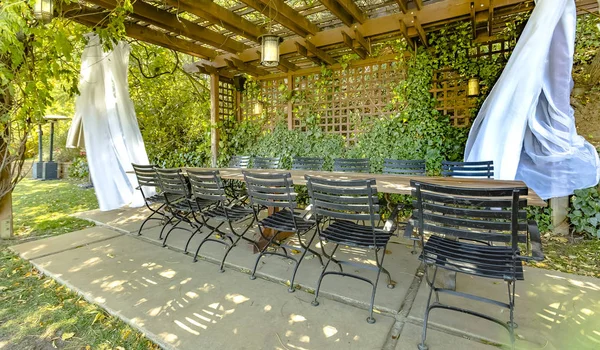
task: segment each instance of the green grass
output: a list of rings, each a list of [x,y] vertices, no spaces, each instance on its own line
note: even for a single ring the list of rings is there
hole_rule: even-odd
[[[157,349],[158,347],[136,331],[117,318],[107,315],[101,308],[87,302],[69,289],[42,275],[29,263],[10,252],[6,247],[27,240],[36,239],[70,232],[93,226],[89,221],[68,217],[71,213],[98,208],[93,190],[79,188],[76,182],[64,180],[43,182],[25,179],[18,185],[13,194],[15,233],[14,239],[0,242],[0,350],[47,349]]]

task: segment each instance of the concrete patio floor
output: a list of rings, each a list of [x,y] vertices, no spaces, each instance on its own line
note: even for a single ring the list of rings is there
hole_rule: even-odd
[[[102,225],[93,228],[10,247],[45,273],[144,332],[148,338],[168,349],[415,349],[420,337],[427,292],[417,257],[411,254],[410,243],[396,238],[389,246],[384,263],[396,284],[394,289],[387,289],[385,278],[381,277],[376,298],[376,324],[370,325],[366,321],[371,286],[357,280],[335,277],[324,280],[318,308],[310,305],[321,266],[317,258],[307,259],[302,263],[296,279],[296,293],[286,292],[293,266],[289,261],[275,256],[263,258],[257,271],[258,279],[251,281],[248,277],[256,258],[250,245],[242,244],[232,250],[227,260],[225,273],[219,273],[216,263],[225,251],[221,245],[207,244],[200,250],[201,260],[193,264],[191,255],[182,254],[189,232],[174,231],[168,241],[169,249],[162,248],[158,239],[161,227],[159,221],[151,221],[145,226],[141,236],[137,236],[138,227],[148,211],[139,209],[122,209],[111,212],[92,211],[76,215]],[[600,280],[527,267],[524,280],[517,284],[516,317],[517,349],[600,349]],[[431,313],[427,342],[431,349],[493,349],[509,340],[507,331],[493,323],[454,312],[435,310]],[[507,286],[502,282],[459,275],[456,289],[505,300]],[[442,301],[508,319],[507,311],[487,304],[482,305],[442,295]],[[335,255],[365,262],[373,259],[361,251],[348,249]],[[196,235],[190,244],[192,253],[204,235]],[[355,271],[371,278],[373,272]]]

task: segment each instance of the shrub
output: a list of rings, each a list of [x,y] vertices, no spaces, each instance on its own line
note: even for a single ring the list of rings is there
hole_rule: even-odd
[[[69,167],[68,170],[69,175],[71,178],[82,179],[87,179],[89,175],[89,170],[88,166],[87,159],[86,157],[77,157]]]
[[[597,187],[586,188],[588,189],[576,190],[571,200],[572,205],[568,216],[575,231],[590,237],[600,238],[600,195]]]

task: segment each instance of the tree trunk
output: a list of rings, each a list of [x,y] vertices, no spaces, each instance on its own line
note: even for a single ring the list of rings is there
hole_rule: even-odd
[[[13,226],[12,203],[12,192],[0,199],[0,239],[5,239],[13,237]]]
[[[600,52],[595,55],[595,56],[588,68],[588,71],[590,75],[589,86],[593,86],[600,82]]]

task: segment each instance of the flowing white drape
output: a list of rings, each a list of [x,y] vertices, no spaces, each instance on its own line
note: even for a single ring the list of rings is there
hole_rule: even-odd
[[[128,204],[132,206],[142,206],[143,202],[140,192],[134,189],[138,186],[131,163],[148,164],[148,159],[137,121],[135,111],[128,91],[127,72],[130,48],[127,43],[121,42],[115,45],[112,51],[104,52],[99,39],[95,34],[88,34],[88,43],[83,53],[79,91],[81,92],[76,101],[75,119],[79,117],[83,120],[84,139],[90,174],[101,210],[112,210]]]
[[[494,160],[495,178],[509,180],[522,180],[544,199],[570,195],[576,189],[594,186],[600,181],[600,161],[595,148],[577,133],[573,110],[570,105],[570,93],[573,86],[572,71],[576,24],[576,9],[574,0],[538,0],[530,18],[501,76],[490,93],[473,124],[467,143],[465,154],[465,161]]]

